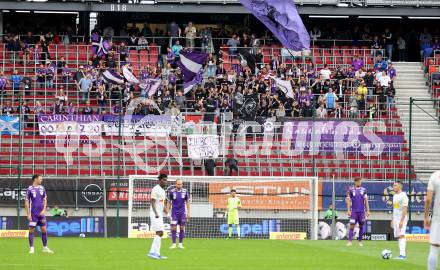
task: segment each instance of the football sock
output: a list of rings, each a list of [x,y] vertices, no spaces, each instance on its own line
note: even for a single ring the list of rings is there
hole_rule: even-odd
[[[439,247],[433,246],[431,245],[429,254],[428,259],[428,270],[437,270],[438,260]]]

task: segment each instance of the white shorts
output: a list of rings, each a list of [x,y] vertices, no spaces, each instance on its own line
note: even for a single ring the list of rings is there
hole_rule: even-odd
[[[405,236],[406,233],[407,221],[404,222],[402,228],[399,229],[399,226],[400,220],[393,220],[393,225],[394,237],[397,238],[400,236]]]
[[[433,222],[432,224],[431,222],[430,238],[430,242],[431,244],[435,244],[440,245],[440,222]]]
[[[164,224],[163,217],[156,218],[153,216],[151,216],[151,223],[150,230],[156,232],[160,231],[164,231]]]

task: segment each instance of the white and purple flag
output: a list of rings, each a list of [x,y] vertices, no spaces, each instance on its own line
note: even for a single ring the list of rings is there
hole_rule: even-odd
[[[247,9],[266,26],[287,49],[291,49],[295,51],[302,51],[310,48],[310,37],[299,15],[293,0],[240,0],[241,4]]]
[[[95,33],[92,36],[91,41],[92,39],[92,53],[97,55],[100,57],[102,57],[108,54],[108,53],[111,49],[110,43],[105,39],[99,35]]]
[[[187,50],[180,51],[180,58],[177,64],[180,68],[182,72],[183,76],[184,84],[184,92],[185,94],[191,90],[196,84],[200,84],[203,79],[203,63],[207,60],[208,54],[200,52]]]
[[[145,90],[145,91],[148,95],[148,97],[150,97],[154,95],[156,93],[162,82],[162,80],[160,79],[146,78],[148,79],[144,79],[142,83],[140,84],[140,88]]]
[[[114,71],[109,69],[102,73],[103,79],[107,82],[113,84],[124,84],[124,77],[123,77]]]
[[[270,76],[275,82],[277,87],[286,94],[286,96],[290,98],[294,98],[294,94],[292,86],[290,81],[283,80],[279,78],[273,77],[275,76]]]
[[[130,83],[134,84],[138,84],[140,83],[138,79],[136,78],[132,72],[128,67],[124,65],[122,68],[122,73],[125,79]]]

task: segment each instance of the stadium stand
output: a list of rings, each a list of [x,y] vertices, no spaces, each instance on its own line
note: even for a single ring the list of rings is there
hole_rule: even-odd
[[[165,75],[174,72],[163,64],[161,47],[151,43],[146,47],[127,47],[121,43],[112,44],[113,50],[104,60],[94,57],[90,44],[42,44],[42,48],[21,42],[22,50],[14,48],[11,42],[0,44],[0,69],[5,71],[1,75],[5,82],[1,102],[3,115],[17,115],[20,109],[19,100],[26,101],[20,105],[24,114],[22,135],[2,135],[0,149],[1,175],[12,175],[17,173],[17,165],[22,162],[24,175],[39,173],[46,175],[86,175],[99,176],[116,174],[119,167],[123,175],[138,174],[142,173],[141,167],[163,164],[169,174],[204,175],[203,165],[186,157],[187,145],[179,136],[171,136],[170,141],[177,147],[184,158],[180,161],[169,157],[166,140],[161,144],[145,148],[146,152],[138,155],[148,161],[141,166],[134,161],[129,149],[137,148],[132,141],[118,147],[118,135],[103,136],[106,147],[102,155],[92,155],[90,139],[81,137],[79,144],[66,147],[70,153],[60,152],[56,146],[57,140],[55,136],[41,134],[38,122],[38,115],[55,114],[80,114],[92,107],[92,113],[119,115],[118,95],[123,94],[124,104],[135,96],[139,96],[141,90],[128,86],[124,88],[105,88],[105,102],[99,103],[98,99],[100,83],[98,67],[110,66],[114,60],[117,66],[127,60],[135,75],[149,74],[169,82],[170,78]],[[308,54],[291,55],[277,45],[263,45],[251,50],[256,53],[256,65],[259,70],[258,77],[254,81],[263,83],[262,87],[270,89],[272,82],[265,75],[289,76],[297,83],[296,94],[300,98],[303,86],[310,90],[311,104],[306,105],[297,100],[291,104],[280,92],[282,102],[269,98],[266,103],[260,96],[257,115],[266,118],[273,116],[306,116],[307,106],[314,110],[320,105],[327,106],[324,95],[332,87],[339,98],[338,104],[341,109],[337,114],[329,107],[327,118],[366,120],[377,119],[385,123],[384,135],[403,135],[402,127],[396,110],[391,101],[387,102],[386,95],[392,96],[392,84],[385,87],[376,86],[374,75],[379,69],[388,70],[387,62],[380,58],[383,51],[364,46],[334,46],[330,48],[313,47]],[[365,156],[357,152],[349,153],[342,159],[336,157],[334,151],[322,151],[317,155],[302,153],[296,157],[283,154],[282,128],[275,128],[274,140],[262,151],[246,157],[235,156],[240,164],[240,175],[247,176],[257,175],[266,176],[310,176],[346,178],[361,177],[372,179],[408,179],[408,150],[405,141],[401,146],[403,151],[383,153],[378,156]],[[200,87],[187,96],[185,101],[178,109],[185,118],[206,112],[207,105],[199,102],[198,90],[211,102],[217,101],[217,107],[221,113],[233,112],[237,102],[234,88],[226,95],[211,97]],[[211,58],[218,64],[214,80],[219,90],[223,88],[220,82],[227,81],[226,90],[231,87],[230,80],[241,82],[248,71],[242,67],[239,55],[231,55],[228,45],[224,44],[220,49],[219,56]],[[172,97],[168,97],[166,91],[176,92],[176,84],[170,83],[154,97],[155,105],[149,112],[154,114],[173,113],[163,103],[169,105]],[[97,83],[93,87],[87,102],[81,104],[81,97],[76,85],[77,79],[88,72]],[[245,139],[247,145],[258,146],[263,140],[262,134],[248,133]],[[368,69],[373,79],[368,83],[369,93],[362,93],[359,86]],[[239,140],[233,135],[224,139],[233,142],[226,149],[228,154],[235,151],[233,143]],[[17,86],[20,90],[14,91],[14,73],[20,75],[21,83]],[[220,160],[216,175],[222,175],[227,171]],[[47,71],[52,62],[56,63],[57,71],[54,75]],[[320,70],[331,70],[331,76],[326,78]],[[138,136],[133,142],[143,141],[146,137]],[[240,115],[235,114],[234,121],[240,122]],[[383,62],[385,67],[374,65]],[[223,158],[235,157],[232,153]],[[164,72],[160,71],[160,66],[165,66]],[[239,51],[250,49],[238,47]],[[381,91],[390,89],[390,94]],[[342,82],[337,91],[338,81]],[[224,121],[217,126],[226,125]],[[161,105],[159,99],[165,100]],[[161,138],[154,138],[156,142]]]

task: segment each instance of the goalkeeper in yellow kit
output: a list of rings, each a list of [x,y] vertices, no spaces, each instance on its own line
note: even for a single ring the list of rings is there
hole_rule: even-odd
[[[238,208],[239,210],[242,206],[241,201],[236,195],[236,191],[235,189],[231,189],[230,194],[230,196],[227,201],[227,208],[226,215],[227,213],[228,233],[228,238],[232,238],[233,228],[233,224],[237,225],[236,226],[236,230],[238,238],[239,240],[240,238],[240,228],[239,221]]]

